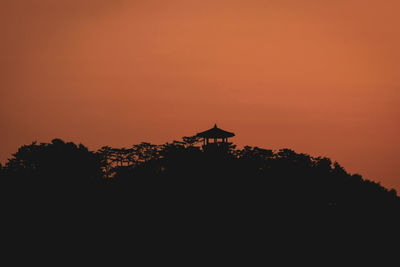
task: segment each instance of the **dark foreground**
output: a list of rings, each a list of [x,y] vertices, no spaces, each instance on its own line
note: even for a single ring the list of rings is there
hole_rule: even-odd
[[[10,242],[45,240],[49,243],[74,242],[75,247],[85,247],[84,241],[95,247],[107,241],[108,245],[123,240],[136,248],[130,248],[136,252],[160,246],[165,251],[175,249],[178,254],[195,253],[199,258],[215,253],[219,255],[239,250],[257,254],[268,253],[265,247],[274,245],[275,250],[291,251],[291,246],[301,247],[310,241],[314,248],[328,250],[339,241],[341,248],[356,246],[376,246],[383,243],[372,243],[371,239],[386,239],[395,235],[399,226],[400,201],[394,190],[388,190],[378,184],[347,173],[340,165],[325,158],[315,158],[288,150],[273,151],[254,148],[203,151],[191,143],[177,142],[160,146],[142,145],[142,150],[131,151],[116,157],[119,152],[106,147],[96,152],[91,152],[81,145],[55,140],[50,144],[23,146],[1,170],[1,189],[4,229],[12,229]],[[123,160],[130,156],[130,162]]]

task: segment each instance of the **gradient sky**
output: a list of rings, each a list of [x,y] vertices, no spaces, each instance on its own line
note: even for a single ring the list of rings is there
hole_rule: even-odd
[[[4,162],[20,146],[34,141],[47,142],[56,137],[88,145],[92,150],[104,145],[121,147],[144,141],[162,143],[209,129],[216,121],[221,128],[237,133],[233,140],[240,146],[249,145],[274,149],[289,148],[316,156],[327,156],[339,162],[346,170],[380,182],[386,187],[400,189],[400,15],[400,0],[339,0],[331,1],[309,0],[201,0],[160,1],[83,0],[0,0],[0,161]]]

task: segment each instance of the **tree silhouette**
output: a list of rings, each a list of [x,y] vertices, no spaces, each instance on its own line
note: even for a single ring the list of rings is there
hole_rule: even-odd
[[[385,216],[397,214],[400,206],[396,190],[389,190],[374,182],[364,179],[358,174],[350,174],[338,163],[324,157],[314,157],[287,149],[282,149],[275,152],[271,150],[247,146],[239,150],[232,146],[219,150],[203,150],[196,145],[200,140],[196,137],[184,137],[182,141],[175,141],[161,145],[143,142],[128,148],[115,148],[104,146],[96,152],[89,151],[85,146],[55,139],[48,143],[24,145],[7,161],[5,166],[0,166],[0,173],[3,184],[26,186],[37,191],[55,188],[70,192],[77,189],[90,187],[113,188],[107,195],[118,196],[122,191],[129,190],[129,194],[145,198],[151,196],[159,201],[170,201],[172,196],[178,196],[188,203],[197,203],[199,198],[205,203],[221,203],[222,199],[230,200],[229,209],[246,206],[248,211],[263,210],[267,208],[276,208],[280,210],[305,210],[324,211],[334,214],[354,212],[372,215],[387,211]]]
[[[202,138],[201,138],[197,136],[185,136],[187,137],[182,137],[183,143],[187,146],[193,147],[195,145],[199,143],[200,143]]]
[[[77,145],[71,142],[66,143],[59,139],[53,139],[50,144],[33,142],[33,144],[21,146],[18,150],[6,164],[4,172],[4,175],[15,181],[20,181],[32,183],[40,183],[48,185],[55,184],[71,185],[72,184],[81,185],[87,183],[91,183],[103,177],[103,173],[101,168],[104,164],[101,159],[96,153],[89,151],[83,144]]]

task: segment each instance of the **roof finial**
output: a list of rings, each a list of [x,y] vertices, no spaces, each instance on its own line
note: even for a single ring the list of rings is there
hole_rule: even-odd
[[[214,128],[217,128],[217,124],[215,122]]]

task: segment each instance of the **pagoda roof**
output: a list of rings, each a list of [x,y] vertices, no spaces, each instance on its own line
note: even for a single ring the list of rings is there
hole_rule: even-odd
[[[196,136],[206,138],[226,138],[235,136],[235,134],[234,133],[225,131],[217,127],[216,123],[215,126],[212,128],[203,132],[198,133]]]

